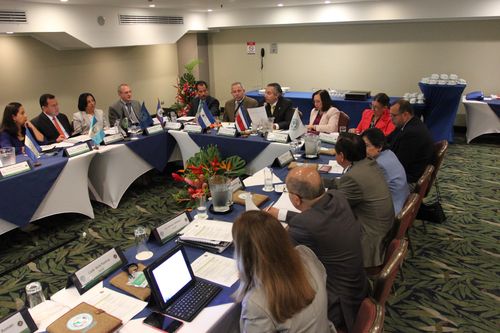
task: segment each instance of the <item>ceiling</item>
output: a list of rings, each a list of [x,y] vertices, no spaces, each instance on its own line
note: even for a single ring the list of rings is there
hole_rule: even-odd
[[[148,8],[150,4],[154,4],[156,8],[167,9],[180,9],[192,11],[223,10],[239,9],[258,8],[274,8],[280,3],[287,7],[325,4],[367,2],[376,2],[380,0],[329,0],[331,1],[317,0],[69,0],[63,4],[60,0],[18,0],[18,2],[37,3],[68,5],[108,6],[118,7],[139,8]]]

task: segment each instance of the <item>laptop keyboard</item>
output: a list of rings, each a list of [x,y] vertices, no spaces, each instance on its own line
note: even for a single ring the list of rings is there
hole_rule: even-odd
[[[165,310],[164,313],[171,316],[178,318],[185,321],[192,321],[199,312],[223,289],[216,285],[200,280],[196,279],[195,284]]]

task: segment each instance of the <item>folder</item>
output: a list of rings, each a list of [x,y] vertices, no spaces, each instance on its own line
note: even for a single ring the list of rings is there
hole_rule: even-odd
[[[252,199],[255,205],[258,207],[270,198],[267,196],[262,194],[252,193]],[[243,205],[244,207],[245,203],[245,199],[240,198],[240,194],[244,193],[247,191],[238,190],[233,193],[232,197],[232,201],[237,204]]]
[[[151,289],[149,287],[143,288],[135,287],[127,284],[129,278],[127,272],[122,272],[114,276],[109,282],[114,286],[139,299],[145,302],[149,297],[151,293]],[[143,271],[146,267],[140,263],[138,265],[138,271]]]
[[[86,303],[84,301],[64,314],[46,328],[49,333],[64,333],[69,331],[74,332],[97,333],[110,333],[119,328],[122,324],[121,320],[109,314],[104,311]]]

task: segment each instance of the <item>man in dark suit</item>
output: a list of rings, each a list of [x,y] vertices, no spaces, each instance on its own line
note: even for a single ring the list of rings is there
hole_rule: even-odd
[[[287,99],[282,96],[282,91],[281,86],[277,83],[271,83],[266,86],[265,93],[265,103],[264,103],[266,111],[268,117],[274,117],[274,129],[279,129],[288,130],[294,112],[292,108],[292,104],[291,100]]]
[[[254,108],[258,106],[258,102],[256,100],[245,95],[245,90],[241,82],[236,82],[231,85],[231,94],[233,98],[225,103],[223,121],[228,122],[234,122],[236,113],[240,108],[245,111],[249,108]]]
[[[118,94],[120,98],[119,100],[109,107],[109,122],[110,126],[114,126],[116,121],[117,120],[121,121],[126,116],[132,124],[140,124],[139,118],[140,120],[141,104],[137,101],[132,99],[132,91],[129,85],[125,83],[123,83],[118,86]]]
[[[353,326],[360,304],[368,293],[368,285],[366,276],[363,266],[363,259],[361,243],[361,228],[359,223],[355,218],[344,195],[335,189],[325,192],[321,178],[316,169],[307,167],[296,167],[290,171],[286,179],[286,183],[289,194],[290,201],[301,213],[286,212],[286,220],[288,224],[290,236],[295,243],[305,245],[312,249],[324,266],[327,272],[328,312],[328,317],[336,327],[345,327],[350,331]],[[268,211],[275,216],[282,215],[276,208]],[[285,221],[284,216],[278,217]]]
[[[218,100],[213,97],[209,95],[207,82],[203,81],[197,81],[195,85],[196,89],[197,96],[193,99],[191,108],[188,113],[188,116],[195,116],[202,108],[204,102],[214,117],[219,115],[220,112],[219,107],[220,104]]]
[[[380,266],[383,262],[386,246],[392,235],[394,220],[394,211],[392,197],[383,174],[376,161],[366,158],[366,146],[361,136],[351,133],[342,133],[335,146],[337,163],[344,168],[344,175],[337,179],[324,179],[324,187],[338,189],[346,198],[356,218],[360,224],[362,232],[361,239],[364,267]]]
[[[44,94],[40,97],[39,101],[42,112],[32,120],[33,125],[43,134],[46,140],[46,143],[51,144],[56,142],[60,142],[70,137],[73,133],[73,128],[66,115],[59,112],[58,102],[54,95],[50,94]]]
[[[419,118],[415,117],[410,103],[405,100],[398,100],[390,109],[390,116],[396,128],[388,137],[390,148],[398,158],[405,170],[409,186],[412,190],[416,183],[423,173],[427,165],[433,163],[433,140],[431,135],[425,124],[423,124]]]

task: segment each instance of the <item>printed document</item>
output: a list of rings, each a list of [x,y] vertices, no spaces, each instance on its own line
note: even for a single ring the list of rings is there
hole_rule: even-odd
[[[235,259],[228,258],[207,252],[206,252],[191,264],[195,276],[202,278],[227,287],[231,287],[238,279],[238,273]]]

